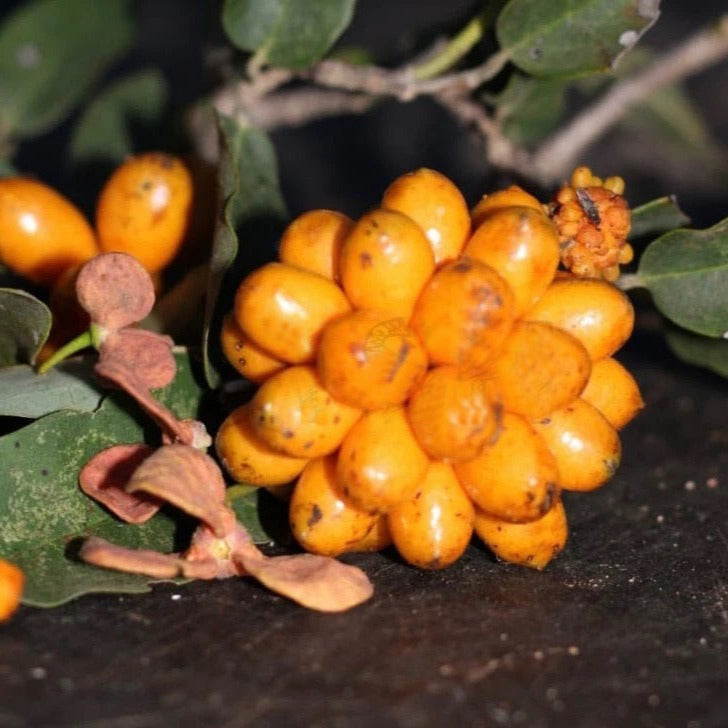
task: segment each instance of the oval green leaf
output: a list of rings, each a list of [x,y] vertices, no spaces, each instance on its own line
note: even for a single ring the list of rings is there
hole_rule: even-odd
[[[21,4],[0,26],[0,128],[17,137],[27,137],[43,133],[60,121],[75,107],[106,70],[128,50],[133,38],[132,7],[129,0],[35,0]]]
[[[240,49],[253,52],[260,51],[264,60],[273,65],[294,69],[303,69],[321,59],[350,23],[355,5],[355,0],[225,0],[222,15],[223,28],[232,42]]]
[[[631,210],[631,223],[629,239],[634,240],[649,235],[667,232],[686,225],[691,221],[678,205],[677,200],[674,196],[663,196],[643,204]]]
[[[613,68],[623,53],[631,48],[656,20],[659,14],[659,0],[532,0],[509,0],[496,21],[496,33],[501,48],[508,53],[513,63],[523,70],[534,75],[579,75]]]
[[[728,377],[728,340],[711,338],[694,334],[675,328],[671,328],[665,334],[668,345],[676,356],[687,363],[713,371],[723,377]]]
[[[638,271],[638,276],[651,293],[656,305],[662,313],[681,327],[702,335],[712,337],[728,336],[728,217],[711,228],[704,230],[681,229],[667,233],[651,243],[641,256]]]
[[[38,352],[47,339],[52,320],[51,312],[45,304],[30,294],[20,289],[0,288],[0,368],[20,363],[32,364]]]

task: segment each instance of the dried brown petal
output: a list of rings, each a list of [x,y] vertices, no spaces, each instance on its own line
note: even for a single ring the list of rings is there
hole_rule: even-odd
[[[142,492],[131,494],[124,489],[135,470],[153,453],[154,449],[144,444],[115,445],[102,451],[89,460],[79,473],[79,484],[84,493],[105,506],[116,515],[129,523],[140,524],[149,520],[161,508],[162,502],[155,496]]]
[[[145,383],[126,362],[112,357],[98,360],[95,366],[96,373],[102,378],[109,381],[130,394],[157,423],[162,430],[165,441],[170,443],[177,442],[193,446],[195,442],[196,430],[190,426],[189,421],[179,421],[172,412],[152,396]],[[199,427],[205,429],[200,423]]]
[[[114,545],[99,537],[90,537],[83,542],[79,552],[80,558],[87,563],[102,567],[130,573],[141,574],[161,579],[172,578],[182,575],[184,570],[184,561],[179,557],[171,554],[167,555],[151,550],[138,550]]]
[[[228,534],[231,525],[226,515],[228,509],[224,506],[225,490],[225,483],[219,468],[212,458],[192,447],[180,444],[171,444],[160,447],[137,468],[126,486],[129,493],[141,491],[155,496],[174,505],[189,514],[205,522],[219,538]]]
[[[133,256],[123,253],[105,253],[96,256],[83,266],[76,281],[76,292],[79,303],[89,314],[93,322],[101,326],[114,330],[136,323],[148,315],[153,306],[155,298],[153,283],[148,273]]]
[[[246,549],[237,556],[247,572],[273,591],[287,597],[303,606],[325,612],[337,612],[346,610],[364,602],[373,595],[373,587],[367,576],[357,567],[344,564],[332,558],[309,554],[302,554],[289,556],[267,557],[261,553]]]
[[[172,351],[173,342],[170,337],[142,329],[124,328],[108,335],[99,349],[100,358],[105,360],[114,359],[128,365],[142,382],[150,389],[165,387],[173,381],[176,373],[176,364]]]

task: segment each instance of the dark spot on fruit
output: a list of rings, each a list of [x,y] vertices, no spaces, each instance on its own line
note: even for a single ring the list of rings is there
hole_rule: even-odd
[[[290,439],[294,437],[294,432],[290,429],[284,429],[282,432],[282,436],[287,439]]]
[[[401,344],[394,362],[388,373],[386,381],[391,382],[393,381],[398,371],[406,359],[410,349],[410,345],[407,341],[403,341]]]
[[[333,423],[336,424],[338,424],[340,421],[340,416],[336,415],[335,415],[333,419]]]
[[[313,441],[309,441],[305,443],[304,444],[304,449],[307,450],[311,448],[313,446],[314,442]]]
[[[559,491],[558,484],[549,481],[546,486],[545,496],[540,508],[540,514],[545,515],[551,508],[554,503]]]
[[[307,521],[307,525],[309,528],[312,527],[322,519],[323,514],[320,508],[317,504],[313,504],[311,515]]]
[[[452,266],[452,270],[458,273],[465,273],[469,271],[473,268],[473,262],[467,259],[461,259]]]
[[[539,419],[539,424],[546,425],[550,424],[551,420],[551,418],[550,417],[546,417],[540,420]]]
[[[373,262],[371,254],[367,252],[361,252],[359,258],[360,256],[360,263],[363,268],[368,268],[372,266]]]

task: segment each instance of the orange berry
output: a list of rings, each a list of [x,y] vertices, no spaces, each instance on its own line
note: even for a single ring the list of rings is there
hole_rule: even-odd
[[[564,549],[568,535],[568,528],[564,506],[559,499],[540,519],[524,523],[510,523],[476,510],[474,525],[475,532],[497,556],[501,560],[541,570]]]
[[[509,286],[492,268],[474,259],[463,257],[443,265],[430,279],[417,301],[410,324],[423,343],[431,361],[436,364],[455,364],[477,368],[490,361],[500,348],[511,330],[514,321],[513,296]]]
[[[215,449],[224,468],[230,476],[239,482],[259,486],[275,486],[288,483],[298,476],[309,460],[302,458],[293,457],[274,450],[255,433],[250,421],[249,403],[239,407],[227,416],[219,428],[215,438]]]
[[[24,575],[20,568],[9,562],[0,558],[0,622],[8,620],[17,609],[20,603],[25,579]]]
[[[485,219],[489,215],[497,211],[513,207],[527,207],[545,214],[541,203],[533,196],[517,185],[513,185],[508,188],[484,195],[471,211],[471,217],[473,229],[477,228]]]
[[[341,246],[355,224],[349,217],[341,213],[325,209],[316,209],[304,213],[292,221],[287,227],[281,239],[279,249],[279,261],[307,270],[333,280],[338,280],[339,276],[338,268]]]
[[[470,232],[470,217],[466,203],[460,191],[447,177],[436,171],[425,167],[396,178],[385,191],[382,201],[382,207],[401,212],[415,221],[424,232],[432,248],[436,265],[455,258],[460,254]]]
[[[408,562],[421,568],[442,569],[452,564],[463,554],[469,543],[473,530],[474,508],[454,474],[451,466],[440,462],[431,462],[414,495],[391,509],[388,515],[388,522],[394,544],[402,557]]]
[[[435,265],[433,254],[428,241],[421,229],[412,219],[399,212],[380,208],[363,215],[357,222],[342,246],[340,262],[340,272],[343,289],[354,307],[361,308],[379,309],[408,321],[416,299],[424,285],[433,273]]]
[[[336,482],[336,456],[329,456],[312,460],[303,471],[294,488],[289,508],[289,519],[293,535],[301,546],[309,552],[330,556],[335,556],[349,550],[366,539],[369,533],[377,528],[379,517],[356,509],[342,494]]]
[[[243,376],[250,381],[258,383],[262,382],[285,367],[285,363],[269,354],[252,342],[240,329],[232,312],[224,317],[220,335],[220,340],[223,353],[231,365]]]
[[[123,252],[133,255],[150,273],[159,271],[170,263],[182,246],[188,229],[193,197],[193,187],[191,173],[180,159],[163,153],[151,152],[131,157],[118,167],[104,185],[97,203],[96,224],[101,250],[105,252]]]
[[[290,363],[303,363],[313,361],[320,334],[326,323],[337,316],[350,310],[350,305],[340,288],[332,281],[317,274],[284,264],[272,262],[256,269],[241,282],[236,293],[234,305],[235,318],[240,328],[254,343],[277,358]]]
[[[99,252],[93,230],[80,211],[67,199],[49,186],[37,181],[20,177],[7,177],[0,179],[0,262],[18,274],[37,284],[50,285],[69,267],[84,263]]]
[[[624,344],[631,334],[634,324],[634,311],[628,296],[612,284],[602,280],[596,279],[561,278],[552,283],[535,306],[528,313],[527,320],[547,322],[568,332],[583,344],[593,361],[610,356]]]
[[[592,366],[591,374],[586,386],[580,397],[599,410],[613,427],[618,430],[624,427],[644,406],[638,385],[634,378],[620,362],[610,357],[595,362]]]
[[[483,221],[475,230],[465,248],[463,254],[481,261],[495,269],[510,286],[514,294],[516,317],[520,316],[534,304],[552,281],[559,263],[559,245],[558,236],[552,223],[543,213],[531,207],[520,206],[501,209],[488,214]]]
[[[492,386],[499,394],[505,410],[532,418],[541,417],[575,399],[584,388],[589,377],[591,364],[587,351],[578,340],[566,332],[547,323],[522,321],[516,324],[489,372]]]
[[[606,482],[615,472],[620,462],[621,450],[620,440],[615,429],[596,408],[582,399],[578,399],[532,424],[544,441],[555,458],[559,473],[559,481],[563,489],[577,491],[589,491],[597,488]]]
[[[394,318],[388,313],[367,309],[359,309],[332,320],[324,328],[320,339],[317,362],[318,372],[325,387],[333,396],[343,402],[362,409],[375,409],[402,404],[427,370],[427,359],[424,349],[414,333],[401,318]]]
[[[478,508],[495,517],[511,522],[526,522],[540,518],[552,505],[559,492],[558,482],[559,475],[556,463],[545,443],[525,419],[516,415],[505,413],[497,440],[493,444],[486,446],[478,456],[466,462],[455,464],[454,468],[459,481]]]
[[[497,434],[501,413],[499,404],[494,402],[485,380],[469,371],[453,365],[443,365],[431,369],[409,399],[407,412],[410,424],[419,443],[430,457],[452,462],[467,460],[476,457],[486,443]]]
[[[360,414],[360,410],[339,402],[324,388],[313,367],[308,365],[299,365],[283,369],[263,382],[250,402],[250,417],[254,432],[274,449],[292,456],[309,458],[318,457],[335,451]]]
[[[368,512],[383,513],[393,506],[411,496],[415,491],[427,468],[428,458],[414,437],[402,406],[366,412],[352,428],[344,439],[338,456],[337,475],[342,491],[355,506]]]

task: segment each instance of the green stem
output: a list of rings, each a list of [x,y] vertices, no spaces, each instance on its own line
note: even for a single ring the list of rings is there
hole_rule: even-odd
[[[49,358],[40,365],[37,370],[38,374],[45,374],[56,365],[71,355],[83,349],[93,345],[93,338],[90,328],[60,348]]]
[[[639,288],[648,288],[643,278],[637,273],[633,273],[631,274],[623,274],[617,279],[616,284],[623,291]]]
[[[471,49],[483,36],[491,15],[490,7],[486,7],[481,13],[471,19],[461,31],[450,40],[440,52],[416,66],[412,69],[413,77],[417,80],[422,80],[432,78],[449,69],[468,53]]]

